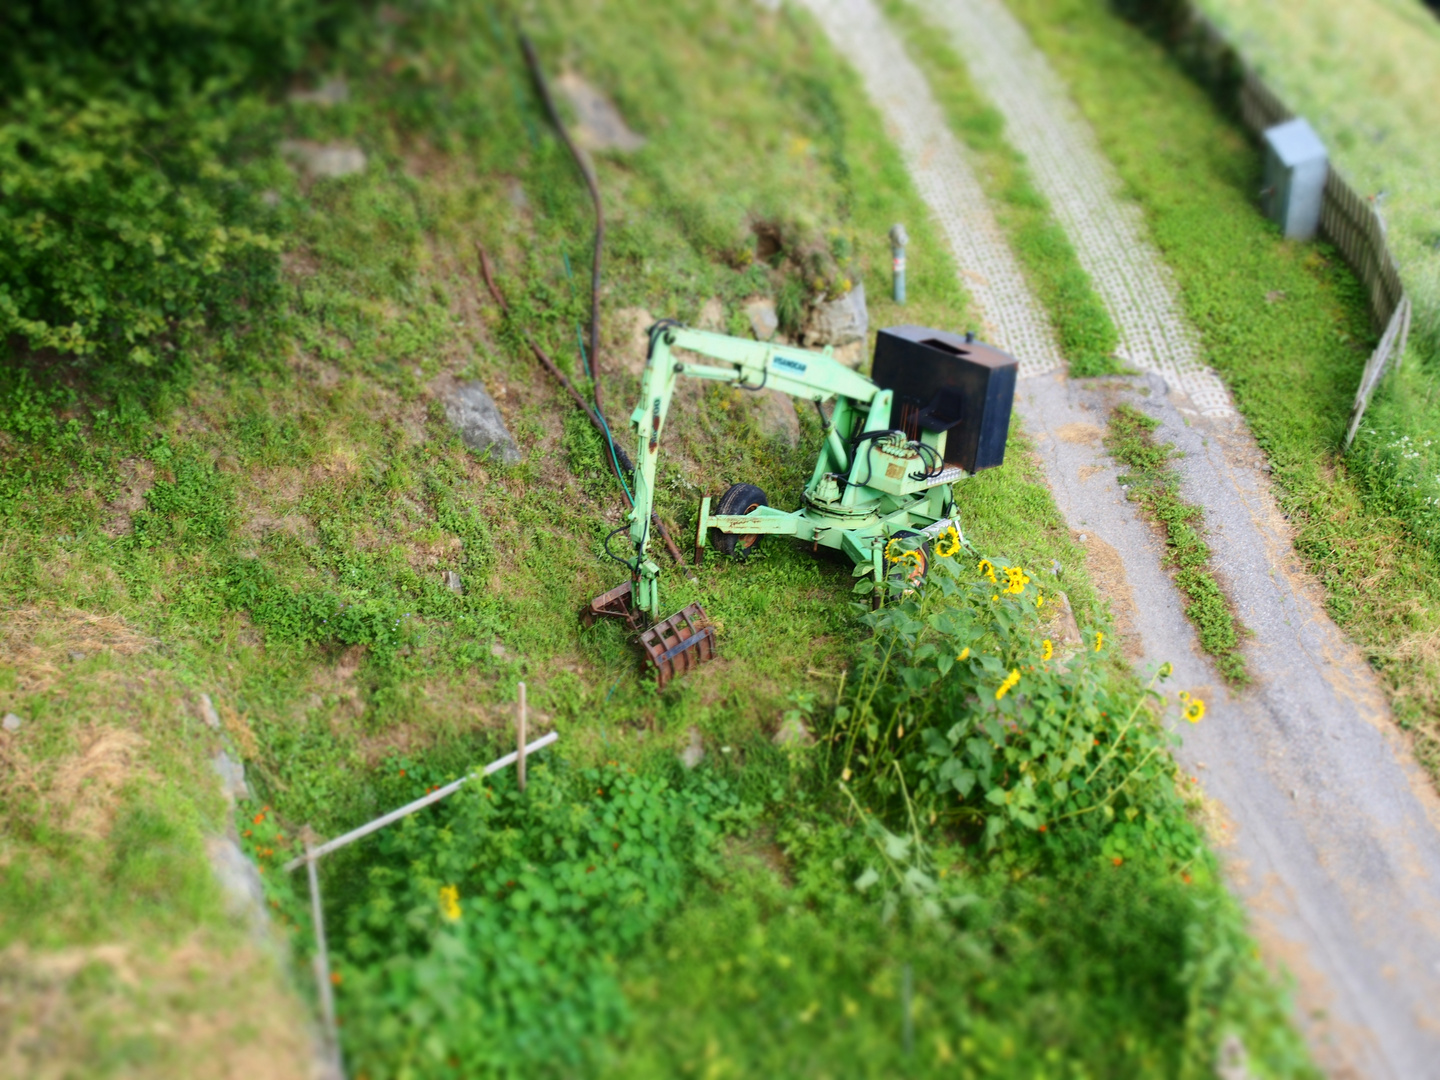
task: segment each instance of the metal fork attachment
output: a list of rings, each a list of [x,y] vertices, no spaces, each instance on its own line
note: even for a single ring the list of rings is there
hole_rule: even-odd
[[[718,651],[714,628],[700,605],[692,603],[674,615],[657,623],[640,634],[640,642],[648,662],[656,671],[658,687],[662,690],[673,677],[684,674],[716,657]]]

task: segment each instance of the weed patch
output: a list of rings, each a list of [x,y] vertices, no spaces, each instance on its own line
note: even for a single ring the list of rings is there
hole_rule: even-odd
[[[1250,679],[1239,647],[1242,632],[1229,602],[1210,568],[1211,551],[1203,538],[1203,510],[1182,500],[1179,494],[1180,475],[1168,463],[1177,455],[1172,444],[1158,444],[1152,435],[1159,422],[1131,406],[1122,404],[1112,412],[1104,444],[1111,455],[1130,470],[1119,478],[1130,500],[1138,504],[1145,516],[1162,531],[1165,541],[1164,565],[1171,570],[1184,600],[1186,615],[1196,628],[1201,646],[1214,657],[1219,670],[1232,684],[1245,685]]]

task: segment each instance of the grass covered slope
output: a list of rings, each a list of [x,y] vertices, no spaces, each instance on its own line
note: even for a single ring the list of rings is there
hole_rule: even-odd
[[[983,813],[1011,775],[998,764],[986,787],[936,793],[936,821],[908,830],[903,802],[882,786],[861,812],[835,789],[841,765],[824,747],[780,749],[771,736],[788,719],[830,736],[846,673],[871,656],[844,570],[777,542],[742,564],[710,559],[695,584],[669,571],[672,604],[700,600],[721,625],[721,659],[657,694],[616,626],[580,627],[578,608],[621,576],[601,544],[621,516],[598,442],[517,341],[531,331],[575,374],[586,288],[566,272],[588,264],[589,215],[583,188],[535,102],[503,7],[465,2],[443,12],[390,10],[333,61],[349,78],[350,100],[329,106],[267,97],[252,133],[264,150],[269,235],[282,251],[265,334],[238,339],[198,332],[147,367],[37,352],[13,342],[0,376],[0,588],[0,709],[23,717],[20,731],[0,734],[5,978],[36,1018],[2,1049],[54,1074],[184,1076],[199,1054],[305,1071],[307,965],[295,963],[287,989],[226,913],[205,859],[206,840],[227,826],[207,760],[223,743],[244,760],[255,797],[241,806],[240,841],[262,870],[274,920],[303,961],[310,947],[303,883],[279,873],[304,824],[331,836],[508,749],[515,682],[528,682],[533,724],[561,732],[521,801],[505,775],[326,861],[324,875],[346,1051],[367,1076],[531,1075],[707,1069],[712,1040],[742,1069],[784,1066],[793,1050],[839,1076],[861,1052],[880,1069],[897,1060],[895,956],[928,948],[912,974],[915,994],[947,1005],[913,1015],[916,1053],[935,1071],[979,1047],[981,1075],[1011,1075],[1013,1062],[1097,1075],[1134,1065],[1204,1072],[1223,1034],[1239,1033],[1263,1075],[1304,1075],[1303,1053],[1186,816],[1156,719],[1144,712],[1145,801],[1113,801],[1125,829],[1075,830],[1059,857],[1016,815],[991,854],[948,830],[958,806]],[[761,294],[794,311],[839,273],[866,281],[873,325],[910,321],[964,330],[966,303],[946,254],[920,236],[911,246],[910,305],[888,303],[888,226],[926,213],[857,85],[803,16],[711,1],[590,5],[555,0],[524,12],[551,75],[568,66],[614,99],[645,147],[597,156],[609,223],[603,360],[612,420],[623,419],[636,387],[636,324],[665,314],[745,332],[743,301]],[[793,506],[820,431],[802,412],[798,449],[769,434],[756,397],[712,387],[679,400],[660,482],[660,510],[683,540],[700,496],[746,480]],[[1081,626],[1105,626],[1076,549],[1018,436],[1007,463],[956,490],[968,536],[1068,593]],[[522,454],[513,466],[467,451],[447,423],[442,399],[455,383],[480,378],[498,401]],[[332,180],[285,168],[271,150],[280,137],[365,150],[364,171]],[[751,1053],[755,1008],[730,952],[765,962],[765,934],[788,945],[764,986],[781,1009]],[[495,256],[515,321],[490,305],[474,267],[476,239]],[[1127,941],[1084,932],[1118,909],[1148,928]],[[939,886],[916,898],[889,882],[899,858]],[[813,1009],[822,953],[841,940],[848,951]],[[1096,676],[1131,704],[1141,693],[1101,656]],[[674,762],[696,729],[708,762],[686,774]],[[1000,702],[976,643],[986,692],[1018,716],[1028,683]],[[743,946],[695,925],[750,927]],[[1019,765],[1046,752],[1017,746],[991,757]],[[1010,650],[1040,648],[1028,615]],[[1072,899],[1060,934],[1042,914]],[[207,726],[200,694],[211,697],[224,735]]]
[[[1297,548],[1326,587],[1330,613],[1365,647],[1389,688],[1401,723],[1416,734],[1417,752],[1432,770],[1440,766],[1437,723],[1440,719],[1440,669],[1433,658],[1440,597],[1440,562],[1382,503],[1376,504],[1337,453],[1361,370],[1374,341],[1365,304],[1354,277],[1327,246],[1284,242],[1262,217],[1253,194],[1260,186],[1261,158],[1240,128],[1222,116],[1157,43],[1092,0],[1014,0],[1013,8],[1066,81],[1132,196],[1143,208],[1154,239],[1176,275],[1185,308],[1199,332],[1209,362],[1224,376],[1274,470],[1283,506],[1295,528]]]

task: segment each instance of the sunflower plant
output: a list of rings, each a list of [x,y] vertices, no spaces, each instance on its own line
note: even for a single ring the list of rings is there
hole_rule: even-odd
[[[1114,860],[1143,852],[1160,853],[1173,865],[1193,858],[1199,837],[1176,809],[1175,765],[1168,751],[1171,738],[1159,722],[1166,700],[1157,687],[1171,672],[1165,664],[1144,688],[1135,686],[1111,665],[1104,631],[1090,630],[1079,647],[1059,650],[1043,632],[1048,597],[1021,564],[975,556],[943,536],[935,544],[925,583],[891,582],[888,603],[861,616],[873,631],[868,649],[835,708],[832,748],[839,757],[841,780],[871,806],[901,804],[907,792],[921,814],[971,833],[989,849],[1024,834]],[[1189,698],[1181,703],[1186,720],[1203,715],[1203,704]]]

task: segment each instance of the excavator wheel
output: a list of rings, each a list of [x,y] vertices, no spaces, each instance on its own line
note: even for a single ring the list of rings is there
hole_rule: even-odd
[[[762,506],[769,506],[767,496],[760,487],[750,484],[734,484],[724,493],[712,509],[712,513],[718,515],[737,515],[750,513]],[[710,543],[720,553],[738,558],[747,557],[760,540],[760,534],[733,534],[710,529]]]
[[[909,530],[900,530],[893,534],[887,544],[884,561],[887,581],[887,589],[893,596],[897,589],[900,595],[907,595],[924,584],[930,564],[931,544],[920,533]]]

